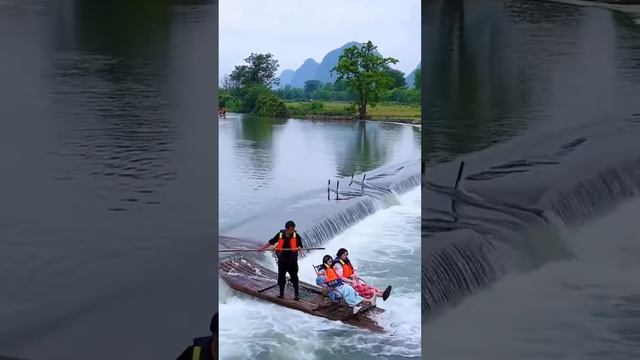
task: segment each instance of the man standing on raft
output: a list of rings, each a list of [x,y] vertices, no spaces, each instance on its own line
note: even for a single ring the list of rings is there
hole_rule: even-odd
[[[275,245],[275,251],[277,259],[278,269],[278,283],[280,292],[278,298],[284,298],[284,291],[286,283],[286,273],[288,272],[294,288],[295,300],[299,300],[298,259],[298,253],[303,247],[302,240],[299,234],[295,230],[295,223],[290,220],[285,225],[285,229],[280,231],[264,245],[258,249],[264,251],[269,247]]]

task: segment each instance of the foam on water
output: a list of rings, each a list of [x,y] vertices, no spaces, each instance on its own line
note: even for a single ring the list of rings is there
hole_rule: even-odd
[[[317,317],[252,298],[231,290],[222,281],[220,287],[220,359],[328,359],[337,356],[347,356],[350,360],[365,359],[380,356],[386,359],[407,358],[420,358],[420,233],[421,195],[420,188],[416,188],[398,198],[398,204],[375,213],[325,244],[326,252],[319,251],[299,261],[301,281],[315,283],[315,275],[312,265],[320,263],[323,255],[328,254],[334,256],[338,249],[343,247],[348,249],[352,260],[362,276],[369,284],[382,288],[393,285],[392,296],[385,302],[380,300],[378,305],[387,311],[378,317],[378,322],[390,331],[381,335]],[[276,269],[272,258],[265,256],[264,262],[269,268]]]
[[[561,230],[562,237],[566,239],[576,259],[550,263],[533,272],[508,276],[492,287],[467,298],[462,304],[426,325],[424,329],[426,340],[425,357],[431,359],[465,359],[478,358],[497,359],[640,359],[640,283],[637,279],[640,271],[640,229],[637,225],[637,215],[640,211],[640,199],[636,198],[620,206],[607,215],[590,222],[575,230]]]

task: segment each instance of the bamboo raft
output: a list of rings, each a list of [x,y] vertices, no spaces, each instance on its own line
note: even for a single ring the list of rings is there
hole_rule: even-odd
[[[376,322],[375,315],[385,311],[375,306],[365,305],[357,314],[353,314],[353,310],[344,304],[334,304],[328,297],[324,295],[320,287],[300,281],[299,286],[300,300],[294,300],[294,293],[293,286],[286,284],[284,299],[278,298],[279,290],[277,283],[277,273],[261,266],[252,263],[242,256],[238,256],[230,259],[220,261],[219,268],[219,275],[232,289],[288,308],[298,310],[308,314],[329,319],[335,321],[341,321],[346,324],[376,332],[383,332],[384,328]]]

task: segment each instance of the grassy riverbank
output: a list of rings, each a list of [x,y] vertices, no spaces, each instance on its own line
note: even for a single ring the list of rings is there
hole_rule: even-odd
[[[289,112],[290,116],[295,117],[320,119],[325,118],[329,119],[336,118],[346,118],[351,116],[355,117],[357,113],[350,102],[327,101],[315,101],[311,102],[284,102]],[[380,103],[375,107],[368,108],[368,114],[372,120],[385,120],[394,121],[401,120],[405,122],[420,122],[421,116],[421,105],[407,105],[392,103]]]

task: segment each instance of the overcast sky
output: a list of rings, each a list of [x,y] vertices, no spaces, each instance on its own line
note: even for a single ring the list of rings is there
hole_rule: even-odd
[[[232,71],[235,65],[244,64],[243,60],[251,53],[272,53],[279,62],[278,76],[283,69],[296,70],[308,57],[320,62],[326,53],[351,41],[363,42],[371,40],[383,56],[396,57],[400,61],[394,67],[408,74],[420,63],[420,29],[421,5],[419,0],[321,0],[219,0],[219,78],[221,79]]]

